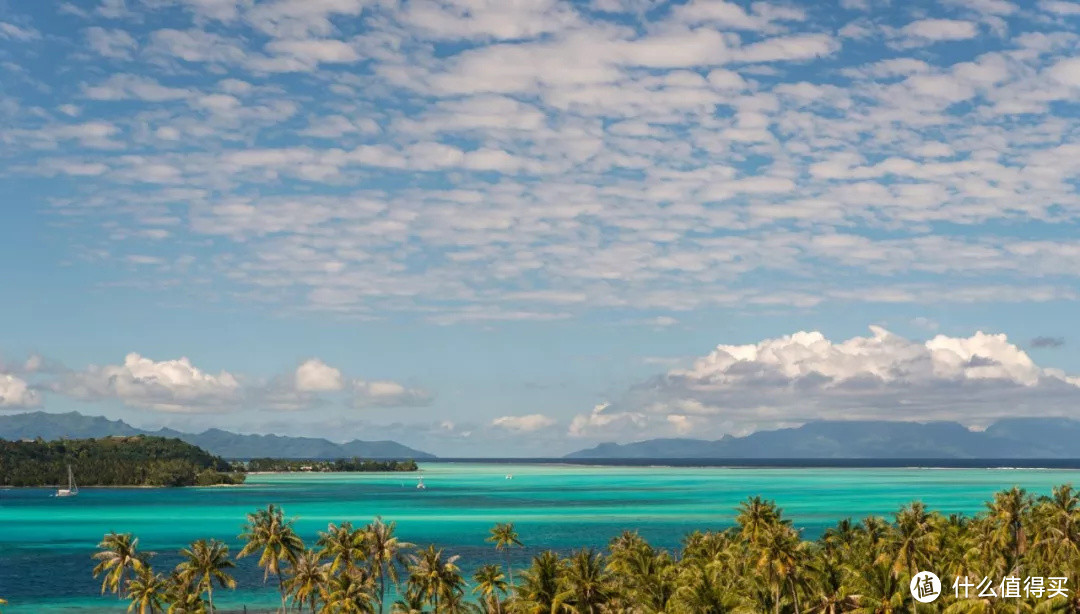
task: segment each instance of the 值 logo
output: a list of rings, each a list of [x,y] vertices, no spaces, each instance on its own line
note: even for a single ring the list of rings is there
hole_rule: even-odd
[[[910,583],[910,591],[914,599],[921,603],[929,603],[935,601],[941,592],[942,586],[939,578],[933,572],[923,571],[915,574]]]

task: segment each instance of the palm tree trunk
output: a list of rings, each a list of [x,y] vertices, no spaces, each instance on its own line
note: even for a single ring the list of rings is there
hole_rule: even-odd
[[[279,590],[281,597],[281,612],[284,613],[286,612],[286,600],[283,577],[281,572],[279,568],[276,573],[278,580],[279,586]]]
[[[379,610],[380,614],[383,614],[384,610],[385,588],[385,578],[386,572],[384,564],[381,559],[378,561],[379,569]]]
[[[789,576],[788,581],[794,605],[795,610],[795,614],[800,614],[800,606],[798,598],[797,592],[793,578]]]
[[[208,604],[209,606],[209,614],[214,614],[213,593],[212,582],[207,585]]]
[[[508,547],[505,554],[506,560],[507,570],[510,582],[511,587],[513,586],[514,582],[512,568],[510,562],[510,552]]]

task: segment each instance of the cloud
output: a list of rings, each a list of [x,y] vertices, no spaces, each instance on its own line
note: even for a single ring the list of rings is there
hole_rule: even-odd
[[[55,384],[55,391],[77,399],[92,401],[115,399],[129,406],[168,412],[201,412],[235,409],[242,393],[240,381],[226,370],[215,375],[198,369],[186,358],[158,362],[135,353],[127,354],[122,365],[93,366],[83,371],[70,373]]]
[[[999,418],[1020,415],[1072,415],[1080,396],[1080,378],[1056,369],[1039,366],[1003,334],[976,333],[969,337],[935,336],[924,343],[907,339],[873,325],[869,336],[833,342],[819,332],[800,332],[747,345],[721,345],[686,369],[674,369],[632,388],[620,400],[576,417],[571,426],[570,435],[600,437],[607,431],[627,438],[651,429],[683,428],[687,421],[671,415],[695,418],[703,435],[744,432],[822,419],[956,420],[969,425],[983,426]]]
[[[904,38],[904,46],[910,46],[945,41],[954,41],[970,39],[978,36],[978,28],[975,23],[962,20],[929,18],[913,22],[901,28],[899,32]]]
[[[87,41],[91,49],[101,56],[114,59],[131,59],[133,50],[137,49],[138,44],[132,36],[123,30],[112,30],[99,27],[91,27],[86,30]]]
[[[326,392],[342,390],[344,386],[341,371],[324,363],[318,359],[309,359],[301,364],[296,370],[294,380],[295,389],[302,392]]]
[[[531,432],[550,427],[556,424],[556,420],[548,416],[541,414],[531,414],[519,416],[503,416],[494,419],[491,424],[495,427],[515,432]]]
[[[41,395],[35,390],[24,380],[12,374],[0,373],[0,409],[17,409],[33,407],[41,405]]]
[[[369,407],[416,407],[428,405],[431,401],[431,395],[428,391],[418,388],[411,388],[397,382],[386,380],[367,381],[363,380],[353,380],[352,385],[354,406],[362,408]]]
[[[1034,348],[1057,348],[1065,346],[1065,339],[1062,337],[1039,336],[1032,339],[1029,345]]]

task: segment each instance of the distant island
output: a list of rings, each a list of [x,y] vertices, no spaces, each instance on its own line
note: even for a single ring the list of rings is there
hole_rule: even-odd
[[[73,466],[77,483],[81,486],[203,486],[244,483],[244,473],[233,471],[228,462],[197,447],[174,438],[135,435],[92,439],[72,439],[45,441],[41,439],[26,441],[0,441],[0,485],[19,487],[55,486],[66,482],[68,465]]]
[[[0,439],[14,440],[42,438],[46,440],[99,438],[111,436],[148,435],[171,438],[176,438],[227,459],[275,458],[325,460],[358,458],[373,459],[432,459],[434,455],[408,447],[393,441],[367,441],[355,440],[344,443],[336,443],[320,438],[251,434],[240,434],[218,429],[211,429],[196,434],[167,429],[152,431],[135,428],[120,420],[112,420],[99,416],[87,416],[77,412],[51,413],[37,411],[10,415],[0,416]]]
[[[246,461],[237,461],[232,463],[233,469],[251,472],[412,472],[420,469],[414,460],[377,460],[356,458],[346,459],[309,461],[305,460],[264,458],[259,458]]]
[[[567,459],[675,459],[679,458],[716,459],[1064,459],[1080,457],[1080,421],[1055,418],[1011,418],[998,420],[983,431],[972,430],[956,422],[842,421],[814,421],[798,427],[757,432],[741,437],[727,436],[713,441],[687,438],[654,439],[625,444],[607,443],[566,455]]]

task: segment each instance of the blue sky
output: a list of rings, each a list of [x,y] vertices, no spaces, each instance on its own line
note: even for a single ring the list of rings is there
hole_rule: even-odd
[[[715,437],[827,418],[951,419],[979,428],[1004,415],[1074,415],[1080,396],[1075,316],[1078,287],[1080,1],[780,2],[266,0],[97,0],[84,2],[0,2],[0,293],[0,411],[78,411],[124,419],[136,425],[397,440],[445,455],[553,455],[604,442],[663,436]]]

